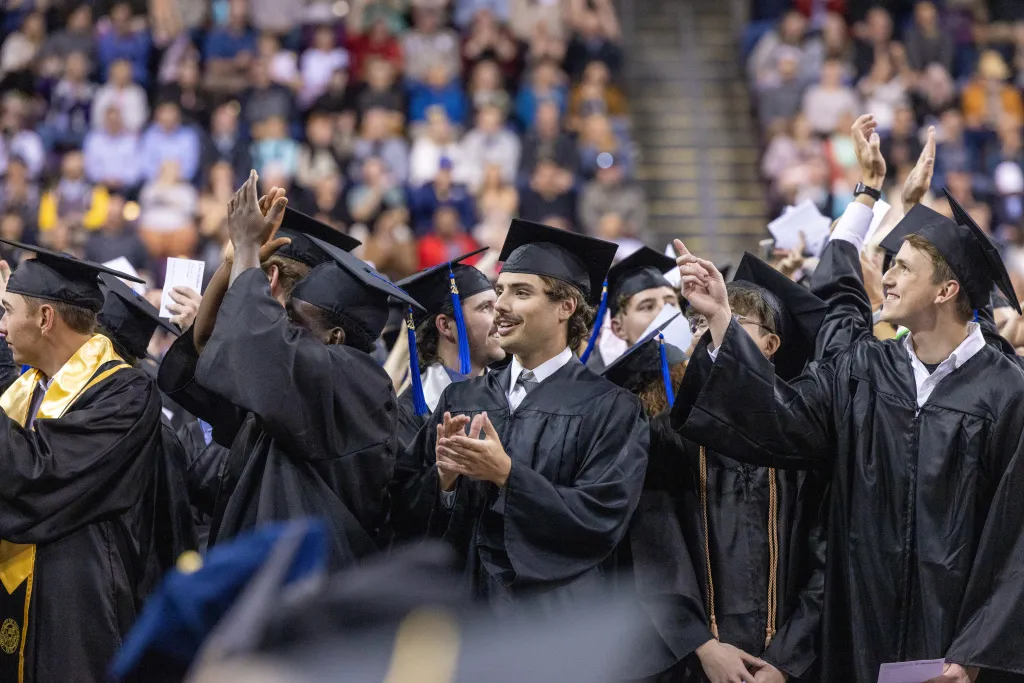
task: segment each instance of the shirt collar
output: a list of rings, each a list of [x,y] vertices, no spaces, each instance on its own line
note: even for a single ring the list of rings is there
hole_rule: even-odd
[[[943,360],[939,365],[946,366],[952,361],[953,369],[959,368],[985,347],[986,343],[979,324],[972,322],[968,324],[968,333],[966,337],[947,359]],[[912,340],[912,333],[908,333],[904,339],[904,345],[913,363],[924,367],[923,363],[917,356],[914,350]]]
[[[570,349],[567,346],[561,353],[539,365],[532,371],[535,379],[538,383],[542,382],[551,376],[560,369],[572,359],[573,355]],[[524,369],[517,358],[514,355],[511,365],[510,386],[514,387]]]

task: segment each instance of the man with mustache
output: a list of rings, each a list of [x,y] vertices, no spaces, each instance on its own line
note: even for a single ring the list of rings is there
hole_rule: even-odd
[[[591,304],[596,300],[617,245],[521,220],[513,220],[499,259],[505,263],[496,283],[495,320],[503,349],[514,357],[506,369],[451,385],[444,391],[430,421],[410,447],[415,450],[412,461],[432,464],[409,479],[422,496],[433,499],[430,532],[444,537],[456,548],[475,596],[502,607],[533,596],[550,606],[563,605],[602,583],[606,562],[624,534],[642,489],[649,437],[647,420],[638,399],[587,369],[573,354],[588,333],[594,314]]]

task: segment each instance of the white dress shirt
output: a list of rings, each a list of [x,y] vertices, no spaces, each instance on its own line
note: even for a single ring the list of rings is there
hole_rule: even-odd
[[[435,410],[442,394],[446,387],[452,383],[451,377],[441,363],[434,363],[429,366],[422,376],[422,386],[425,401],[431,413]]]
[[[914,351],[912,340],[912,334],[907,334],[903,340],[904,345],[910,358],[914,373],[917,392],[917,413],[927,401],[937,384],[944,378],[959,368],[985,347],[986,344],[979,325],[973,322],[968,324],[968,335],[958,347],[930,373]]]
[[[539,384],[551,376],[571,360],[574,355],[567,346],[562,352],[532,370],[535,379]],[[525,370],[517,358],[513,357],[510,370],[510,386],[507,396],[510,407],[514,411],[526,396],[526,390],[522,385],[517,383],[520,376]]]

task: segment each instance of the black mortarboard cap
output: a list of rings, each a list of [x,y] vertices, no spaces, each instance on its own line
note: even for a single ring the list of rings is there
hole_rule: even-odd
[[[618,246],[614,243],[519,219],[513,219],[498,260],[503,262],[502,272],[534,274],[551,277],[578,287],[589,303],[596,304],[601,295],[605,278]]]
[[[115,276],[104,273],[100,277],[106,293],[103,306],[98,317],[100,323],[129,353],[138,358],[146,356],[149,343],[158,326],[175,336],[180,336],[180,332],[176,326],[159,316],[159,310]]]
[[[87,261],[81,260],[69,255],[7,239],[0,239],[4,243],[36,254],[36,258],[24,261],[15,270],[8,283],[7,291],[26,296],[61,302],[98,312],[103,306],[104,298],[99,286],[98,276],[103,273],[140,283],[145,282],[136,277]]]
[[[888,252],[896,255],[907,235],[917,234],[933,245],[949,266],[967,295],[972,308],[982,308],[989,303],[993,285],[997,285],[1017,311],[1021,310],[1007,272],[995,247],[962,207],[947,191],[947,197],[953,210],[954,221],[921,204],[915,205],[879,244]]]
[[[667,365],[674,365],[686,361],[684,352],[673,345],[662,343],[661,334],[680,314],[678,313],[663,322],[659,327],[648,334],[628,349],[603,370],[602,376],[617,385],[630,391],[634,391],[646,384],[654,374],[662,374],[661,350],[663,347]]]
[[[308,237],[314,237],[329,243],[345,251],[349,252],[361,245],[360,241],[302,212],[286,207],[284,218],[276,236],[291,238],[291,242],[277,250],[276,255],[297,260],[313,268],[332,259]]]
[[[368,337],[371,342],[378,337],[387,321],[389,313],[388,297],[393,297],[416,308],[423,309],[418,302],[375,270],[372,266],[340,248],[310,235],[310,240],[332,259],[316,267],[296,285],[292,292],[292,297],[304,301],[358,326]]]
[[[468,253],[446,262],[421,271],[395,283],[417,301],[426,311],[415,316],[417,323],[428,315],[440,313],[443,306],[452,301],[451,296],[449,265],[454,276],[459,296],[464,299],[484,291],[493,290],[493,285],[481,271],[462,262],[486,251],[485,247]]]
[[[607,276],[608,288],[608,307],[612,316],[617,315],[620,297],[632,296],[644,290],[662,287],[672,287],[671,283],[666,279],[664,274],[676,267],[676,260],[645,245],[609,269]]]
[[[729,288],[753,287],[763,296],[773,313],[775,329],[782,342],[774,357],[776,372],[782,379],[790,379],[800,374],[804,366],[812,357],[817,335],[827,311],[827,304],[808,290],[776,270],[753,254],[746,252],[739,265]]]

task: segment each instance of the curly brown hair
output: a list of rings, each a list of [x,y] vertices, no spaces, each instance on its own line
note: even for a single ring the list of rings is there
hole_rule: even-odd
[[[576,307],[567,324],[567,345],[575,353],[579,353],[580,347],[588,338],[596,316],[596,309],[587,303],[580,289],[563,281],[546,276],[540,276],[545,286],[545,293],[550,301],[555,303],[567,300],[575,300]]]
[[[641,389],[636,394],[641,401],[647,416],[652,417],[670,408],[667,397],[662,376],[660,371],[656,374],[651,374],[650,378],[645,381]],[[685,373],[687,363],[685,361],[671,366],[670,371],[673,389],[679,386]]]

